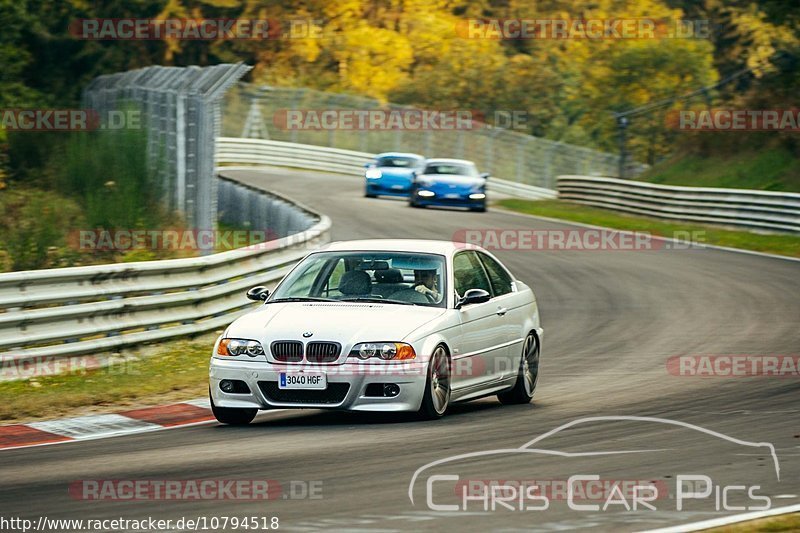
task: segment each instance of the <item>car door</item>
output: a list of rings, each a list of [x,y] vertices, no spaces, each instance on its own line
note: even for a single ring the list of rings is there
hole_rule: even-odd
[[[492,299],[483,303],[465,305],[459,310],[460,326],[461,331],[457,354],[453,354],[454,391],[460,390],[467,395],[472,388],[479,388],[481,384],[499,380],[503,371],[496,368],[499,360],[507,359],[506,337],[504,329],[505,319],[498,311],[496,303]],[[457,252],[453,259],[453,273],[455,290],[460,298],[468,289],[482,289],[492,294],[491,284],[484,268],[474,251]]]
[[[517,373],[520,360],[523,340],[522,326],[525,322],[525,314],[527,310],[524,299],[516,290],[512,276],[496,259],[483,252],[476,252],[487,273],[492,289],[493,297],[492,302],[496,310],[503,318],[503,336],[508,346],[507,350],[508,357],[501,361],[496,361],[496,367],[502,377],[509,377]]]

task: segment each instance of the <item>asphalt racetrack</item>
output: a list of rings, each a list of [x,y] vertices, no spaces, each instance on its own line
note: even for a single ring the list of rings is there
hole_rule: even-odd
[[[797,355],[800,351],[800,262],[712,249],[660,249],[656,250],[496,251],[505,264],[536,291],[545,332],[539,386],[532,405],[502,406],[494,397],[456,406],[440,421],[422,422],[406,416],[309,411],[265,412],[249,427],[229,427],[213,424],[114,438],[0,452],[0,508],[5,516],[63,518],[156,518],[278,516],[281,530],[343,529],[368,531],[421,530],[483,531],[595,529],[633,531],[682,524],[760,507],[768,496],[772,507],[800,504],[800,380],[795,376],[707,377],[673,375],[666,364],[673,356],[740,355]],[[359,178],[280,170],[236,170],[225,174],[248,184],[290,196],[331,217],[333,240],[391,237],[450,239],[460,231],[482,229],[576,229],[572,226],[490,209],[486,214],[442,209],[411,209],[401,200],[364,198]],[[283,491],[272,501],[84,501],[69,494],[70,483],[88,479],[202,479],[276,479]],[[577,504],[599,504],[599,510],[574,509],[558,488],[572,475],[597,475],[601,481],[650,481],[663,490],[646,506],[629,511],[620,501],[603,509],[604,500],[578,499]],[[459,490],[463,484],[487,480],[537,480],[548,487],[546,510],[543,501],[506,500],[506,505],[472,499],[464,510]],[[713,484],[697,481],[696,492],[711,491],[707,497],[678,500],[677,478],[683,475],[705,476]],[[539,440],[534,447],[558,453],[514,452],[522,445],[573,420],[580,422]],[[507,451],[467,457],[414,472],[430,463],[453,456],[498,449]],[[621,419],[582,421],[588,417],[645,417],[669,420]],[[437,510],[438,505],[455,505],[457,509]]]

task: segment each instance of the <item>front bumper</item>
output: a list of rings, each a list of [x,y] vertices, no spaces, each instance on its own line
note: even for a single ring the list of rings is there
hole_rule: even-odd
[[[277,365],[272,363],[218,358],[212,356],[209,372],[210,391],[214,404],[219,407],[271,409],[276,408],[301,408],[338,409],[360,411],[417,411],[420,407],[427,379],[427,364],[418,361],[391,363],[382,362],[370,363],[348,363],[336,365],[315,365],[301,364]],[[279,391],[277,385],[281,372],[298,372],[302,370],[308,372],[321,372],[327,374],[328,388],[324,391]],[[367,387],[371,384],[391,384],[399,385],[400,393],[394,397],[376,396],[367,396]],[[250,389],[249,393],[224,393],[219,386],[219,382],[224,379],[244,381]]]
[[[469,193],[457,196],[439,195],[431,197],[420,196],[414,192],[413,199],[414,203],[421,206],[438,206],[457,207],[482,208],[486,206],[486,198],[478,199],[473,199],[469,198]]]
[[[365,186],[365,190],[366,194],[389,196],[408,197],[410,192],[410,185],[388,184],[384,184],[378,181],[370,181],[368,180]]]

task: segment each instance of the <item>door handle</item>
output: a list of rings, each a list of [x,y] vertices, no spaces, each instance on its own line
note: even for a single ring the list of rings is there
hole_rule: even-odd
[[[508,311],[508,309],[504,307],[498,307],[496,313],[497,315],[504,316]]]

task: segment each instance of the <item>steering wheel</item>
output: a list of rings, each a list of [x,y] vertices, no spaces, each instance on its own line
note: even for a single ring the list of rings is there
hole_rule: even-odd
[[[437,303],[437,299],[435,298],[431,292],[423,292],[425,293],[420,293],[425,296],[429,303]],[[411,287],[417,292],[415,289],[418,286],[422,286],[425,284],[421,283],[417,283]]]
[[[409,287],[410,288],[405,288],[388,295],[388,299],[398,300],[410,303],[425,303],[429,301],[427,296]]]

